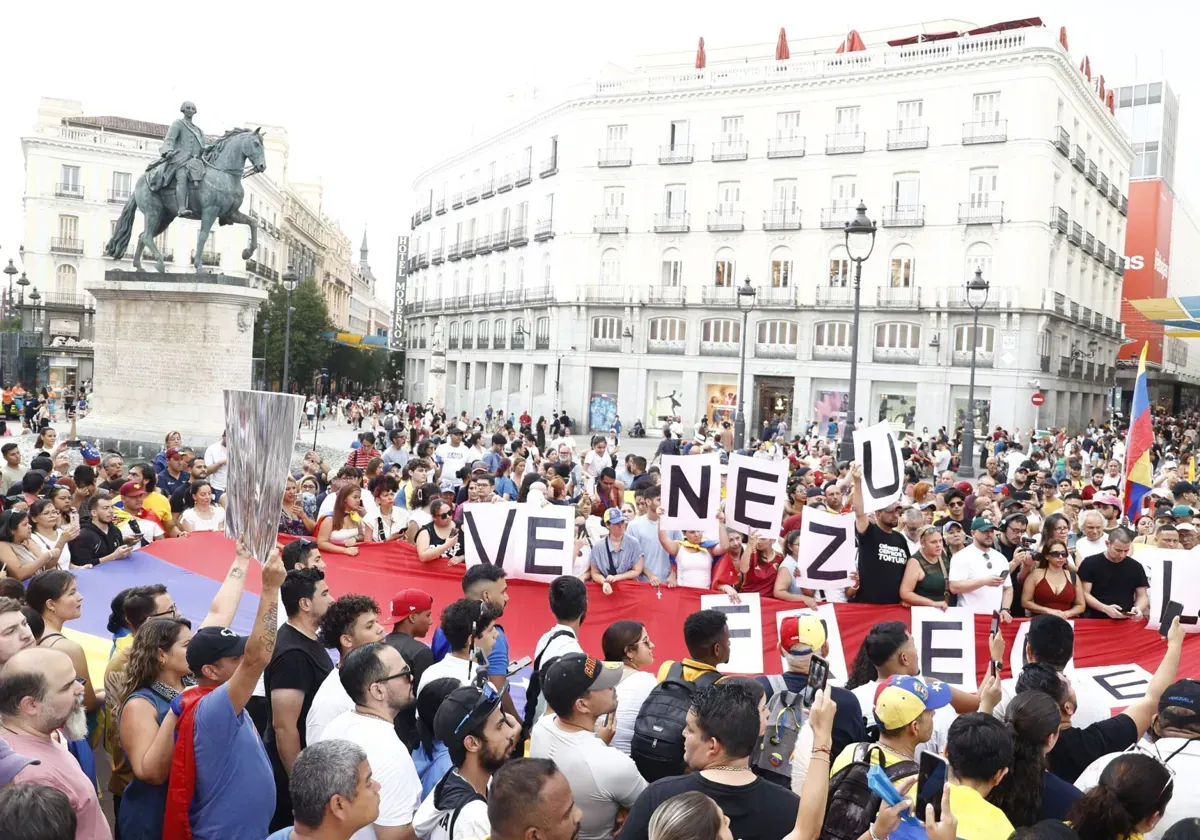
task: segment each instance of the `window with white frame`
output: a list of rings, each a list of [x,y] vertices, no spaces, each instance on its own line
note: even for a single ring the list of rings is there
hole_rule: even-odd
[[[114,194],[113,199],[120,199],[122,196],[127,197],[131,194],[132,188],[132,174],[127,172],[112,172],[112,189]]]
[[[832,208],[835,213],[852,213],[857,205],[857,175],[834,176],[831,180],[831,194]]]
[[[490,292],[489,270],[489,266],[485,264],[481,269],[481,292],[486,295]]]
[[[902,132],[906,130],[917,128],[923,126],[923,100],[898,101],[897,105],[896,128]]]
[[[611,125],[607,126],[606,137],[606,148],[611,150],[624,149],[628,144],[628,125],[622,124],[620,125]]]
[[[615,249],[605,249],[601,256],[600,279],[601,285],[606,288],[615,288],[620,286],[620,253]]]
[[[535,335],[537,342],[542,343],[548,342],[550,337],[550,318],[546,316],[537,318],[535,325]]]
[[[773,183],[772,193],[773,197],[772,209],[778,213],[793,215],[799,210],[798,191],[798,180],[793,178],[786,179],[776,179]]]
[[[730,249],[722,248],[717,253],[714,265],[714,286],[721,288],[732,288],[735,283],[735,273],[736,269],[734,252]]]
[[[689,144],[689,120],[676,120],[670,122],[668,140],[668,146],[670,150],[677,150],[681,149]]]
[[[664,252],[661,265],[661,286],[675,288],[682,286],[682,278],[683,264],[680,252],[676,249],[670,248]]]
[[[743,138],[743,126],[744,120],[742,116],[731,116],[729,117],[723,117],[721,121],[721,138],[722,142],[729,143],[740,142]]]
[[[55,290],[57,294],[64,295],[74,295],[78,293],[77,282],[77,272],[74,266],[67,264],[62,264],[57,267],[55,277]]]
[[[845,246],[838,246],[832,253],[829,260],[829,287],[845,288],[849,286],[852,275],[852,264]]]
[[[764,345],[796,345],[798,336],[798,326],[796,322],[784,320],[770,320],[759,322],[757,329],[757,343]]]
[[[81,173],[81,169],[79,166],[67,165],[63,164],[60,169],[61,186],[62,192],[73,193],[71,194],[82,192]]]
[[[489,329],[489,322],[485,320],[479,320],[477,327],[477,334],[480,344],[487,342]]]
[[[461,277],[460,272],[456,270],[453,276],[452,296],[457,297],[462,295]]]
[[[702,342],[723,343],[739,343],[741,339],[741,323],[736,321],[727,319],[709,319],[702,322]]]
[[[505,261],[501,261],[498,266],[498,290],[507,290],[507,267]]]
[[[859,134],[859,128],[860,108],[857,106],[850,106],[837,108],[835,114],[835,133],[840,136],[850,136]]]
[[[464,345],[473,342],[474,330],[474,326],[473,322],[467,321],[463,323],[462,330],[462,337]]]
[[[972,110],[974,123],[988,125],[997,125],[1000,120],[1000,92],[974,93]]]
[[[793,140],[802,137],[800,116],[802,112],[796,111],[777,113],[776,126],[776,138],[783,140]]]
[[[882,349],[902,349],[907,350],[920,349],[920,327],[914,324],[902,323],[886,323],[877,325],[875,339],[875,347]]]
[[[682,342],[686,340],[686,320],[679,318],[662,317],[650,319],[648,323],[648,337],[650,341]]]
[[[970,170],[969,177],[969,206],[973,209],[984,209],[998,200],[998,167],[978,167]]]
[[[618,217],[624,213],[625,194],[625,187],[618,185],[614,186],[607,186],[604,188],[603,201],[603,215],[607,218],[614,218]]]
[[[471,296],[474,290],[474,267],[468,267],[466,275],[466,284],[464,293],[467,297]]]
[[[721,216],[730,216],[738,210],[740,202],[740,182],[736,181],[718,182],[717,188],[718,200],[718,211]]]
[[[78,240],[79,222],[78,216],[64,215],[58,217],[59,238],[66,240]]]
[[[495,319],[493,326],[493,333],[497,346],[502,345],[505,339],[507,322],[503,319]]]
[[[892,198],[892,209],[904,215],[915,212],[920,203],[919,174],[915,172],[904,172],[893,175]]]
[[[686,211],[686,184],[669,184],[665,186],[663,212],[669,218],[681,219]]]
[[[792,260],[790,249],[785,246],[780,246],[773,250],[770,259],[770,276],[772,288],[787,288],[791,286],[792,272]]]
[[[833,348],[844,348],[850,346],[851,324],[847,322],[822,322],[815,325],[814,334],[814,345],[818,347]]]
[[[965,282],[969,282],[974,276],[976,269],[980,269],[985,280],[992,275],[993,252],[990,244],[983,242],[976,242],[969,246],[966,253],[965,276]]]
[[[622,318],[606,316],[604,317],[596,317],[592,319],[592,325],[591,338],[601,340],[619,340],[622,335]]]
[[[911,245],[901,244],[892,249],[890,265],[890,287],[895,288],[909,288],[915,286],[915,253]]]
[[[450,345],[454,348],[457,344],[459,339],[460,327],[458,321],[452,321],[449,325],[448,333]]]
[[[992,326],[981,325],[973,343],[974,327],[971,325],[962,325],[955,328],[954,341],[954,351],[959,352],[969,352],[974,344],[976,350],[989,353],[994,351],[994,330]]]

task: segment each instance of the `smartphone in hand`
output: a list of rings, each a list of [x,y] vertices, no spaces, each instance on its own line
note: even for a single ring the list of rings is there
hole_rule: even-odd
[[[947,763],[941,756],[931,750],[927,750],[921,753],[917,786],[917,813],[923,816],[926,812],[926,805],[930,804],[934,805],[935,819],[940,820],[940,816],[943,789],[946,781],[946,773]]]
[[[996,611],[992,613],[992,619],[989,634],[989,639],[994,636],[995,636],[999,629],[1000,621],[1000,613]]]
[[[810,708],[813,704],[817,695],[826,685],[829,673],[829,666],[826,660],[815,654],[811,655],[807,682],[802,694],[802,705],[806,708]]]
[[[1168,601],[1164,612],[1161,617],[1158,632],[1165,639],[1168,635],[1174,619],[1183,615],[1184,606],[1179,602],[1175,601]]]

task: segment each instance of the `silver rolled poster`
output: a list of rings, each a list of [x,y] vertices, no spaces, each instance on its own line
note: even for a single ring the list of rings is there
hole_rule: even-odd
[[[225,389],[224,393],[228,460],[227,476],[226,535],[234,540],[245,539],[253,555],[260,563],[264,563],[271,549],[276,545],[281,504],[293,451],[293,441],[299,424],[303,402],[302,396],[262,391]]]

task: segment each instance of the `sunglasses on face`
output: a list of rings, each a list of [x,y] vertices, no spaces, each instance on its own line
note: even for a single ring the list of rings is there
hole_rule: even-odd
[[[954,500],[947,503],[947,506],[952,507],[960,507],[964,506],[964,502],[959,500]]]
[[[445,513],[434,514],[434,518],[438,520],[445,520],[450,518],[450,514]]]
[[[1055,558],[1065,558],[1069,556],[1067,551],[1052,551],[1048,552],[1048,556]]]
[[[412,673],[411,668],[405,667],[404,669],[396,673],[380,679],[377,682],[383,683],[398,679],[412,679]]]

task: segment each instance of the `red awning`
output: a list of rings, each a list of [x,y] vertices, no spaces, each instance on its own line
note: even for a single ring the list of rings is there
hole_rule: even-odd
[[[1067,31],[1065,25],[1060,27],[1059,41],[1064,50],[1069,51],[1068,40],[1067,35]]]
[[[1040,18],[1034,17],[1032,18],[1022,19],[1003,22],[990,25],[971,30],[965,34],[974,35],[991,33],[1017,29],[1042,26],[1043,22]]]
[[[695,65],[697,69],[704,69],[706,65],[705,43],[703,37],[700,37],[696,57]]]
[[[901,39],[892,40],[887,42],[889,46],[895,47],[906,46],[924,42],[944,40],[959,37],[960,33],[956,31],[947,31],[945,32],[921,34]]]
[[[861,37],[856,30],[851,30],[836,51],[837,54],[858,51],[864,51],[866,46]]]
[[[779,31],[777,42],[775,58],[781,61],[790,59],[790,50],[788,46],[785,28],[781,27]]]

